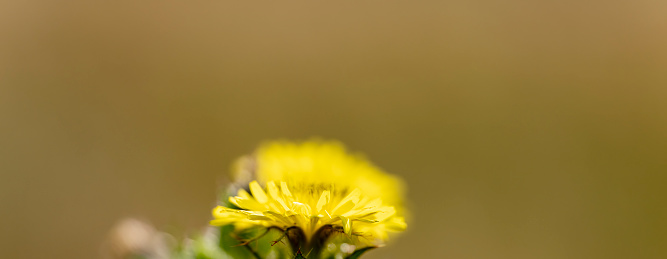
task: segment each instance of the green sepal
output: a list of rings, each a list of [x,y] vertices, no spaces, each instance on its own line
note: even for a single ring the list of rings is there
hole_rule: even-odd
[[[305,259],[307,258],[303,256],[301,252],[302,251],[297,251],[295,254],[294,259]]]
[[[232,224],[220,226],[220,233],[219,246],[225,253],[229,255],[233,258],[256,258],[253,254],[247,247],[240,245],[241,241],[238,240],[234,235],[235,226]]]
[[[287,258],[292,254],[291,249],[286,241],[280,241],[283,237],[283,232],[274,228],[254,227],[237,231],[232,223],[231,224],[220,227],[220,240],[219,245],[222,250],[233,258],[241,259],[254,258],[265,258],[269,257],[278,258]]]

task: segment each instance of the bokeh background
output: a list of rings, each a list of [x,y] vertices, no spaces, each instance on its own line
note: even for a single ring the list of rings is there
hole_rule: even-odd
[[[363,152],[380,167],[407,180],[413,216],[409,231],[390,246],[370,253],[369,258],[667,258],[667,1],[525,1],[455,0],[433,1],[181,1],[1,1],[0,9],[0,258],[98,258],[101,243],[117,220],[129,216],[142,218],[179,237],[195,233],[206,225],[220,185],[226,183],[229,165],[234,158],[249,152],[263,140],[279,138],[302,139],[317,136],[342,140],[353,150]]]

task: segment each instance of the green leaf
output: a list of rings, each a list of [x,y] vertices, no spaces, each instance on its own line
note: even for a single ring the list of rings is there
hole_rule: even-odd
[[[347,259],[356,259],[360,257],[363,254],[369,250],[376,248],[377,247],[370,246],[369,247],[365,247],[360,249],[358,249],[355,251],[350,255],[345,258]]]

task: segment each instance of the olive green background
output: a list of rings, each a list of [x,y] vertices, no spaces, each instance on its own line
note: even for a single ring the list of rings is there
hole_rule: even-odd
[[[370,252],[369,258],[667,258],[667,1],[492,1],[488,0],[400,1],[391,0],[169,1],[0,1],[0,258],[96,258],[107,231],[120,218],[134,215],[178,236],[196,232],[207,224],[219,185],[226,183],[230,161],[251,151],[260,141],[278,138],[303,139],[313,136],[338,139],[356,151],[361,151],[382,168],[406,179],[412,216],[408,231],[386,248]]]

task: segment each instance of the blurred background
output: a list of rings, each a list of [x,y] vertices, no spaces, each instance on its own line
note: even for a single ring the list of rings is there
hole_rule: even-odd
[[[314,136],[342,140],[351,150],[363,152],[380,167],[407,180],[413,216],[409,231],[388,247],[370,252],[366,258],[637,258],[667,258],[667,1],[491,1],[487,0],[403,1],[199,1],[0,1],[0,258],[99,258],[100,246],[110,229],[121,217],[139,217],[180,238],[198,232],[207,224],[220,185],[226,183],[229,165],[236,157],[251,152],[260,141],[278,138],[305,139]]]

